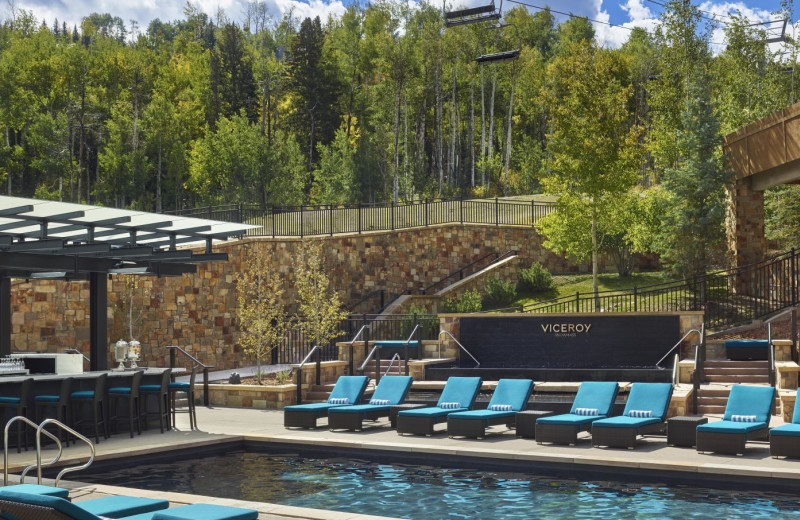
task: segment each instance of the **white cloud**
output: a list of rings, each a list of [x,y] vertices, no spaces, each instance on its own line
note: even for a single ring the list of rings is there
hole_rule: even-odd
[[[136,20],[141,28],[146,28],[150,21],[157,18],[163,21],[172,21],[184,18],[185,0],[117,0],[113,2],[106,0],[17,0],[16,4],[17,8],[32,11],[37,20],[45,19],[49,26],[56,19],[67,23],[70,28],[74,25],[80,25],[81,19],[91,13],[109,13],[122,19],[129,28],[131,20]],[[294,17],[301,18],[319,16],[323,23],[331,14],[339,16],[345,12],[345,6],[341,0],[326,2],[322,0],[266,0],[267,11],[274,20],[278,20],[293,7]],[[194,0],[193,3],[214,20],[219,9],[223,10],[227,18],[237,23],[242,23],[248,0]],[[5,17],[10,16],[10,12],[6,11]]]

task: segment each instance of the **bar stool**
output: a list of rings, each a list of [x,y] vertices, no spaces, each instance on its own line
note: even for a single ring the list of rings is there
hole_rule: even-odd
[[[108,427],[106,419],[107,415],[105,393],[108,374],[104,373],[96,377],[94,390],[72,392],[70,396],[72,408],[71,411],[73,419],[74,428],[79,431],[84,421],[81,413],[84,405],[89,404],[92,408],[92,413],[96,443],[99,443],[99,426],[102,422],[103,428],[104,439],[109,439]]]
[[[169,383],[168,388],[170,395],[170,404],[172,415],[172,427],[176,428],[176,413],[188,413],[190,421],[190,429],[195,430],[197,425],[195,402],[195,380],[198,366],[194,365],[191,370],[190,382],[173,382]],[[184,392],[188,403],[186,409],[176,410],[176,394],[179,392]]]
[[[72,390],[73,378],[69,377],[63,379],[60,386],[59,395],[46,394],[42,395],[36,395],[34,399],[36,411],[36,422],[40,423],[47,417],[49,409],[52,408],[55,413],[55,419],[65,424],[68,424],[69,418],[69,397]],[[64,430],[59,429],[59,438],[65,441],[66,445],[69,446],[69,436],[66,436]]]
[[[9,396],[0,396],[0,409],[9,409],[13,410],[14,416],[22,416],[27,417],[28,409],[28,404],[33,378],[26,378],[22,383],[19,397]],[[17,452],[20,453],[22,444],[22,421],[17,421]],[[26,452],[28,449],[28,438],[26,435],[24,445]]]
[[[140,389],[143,399],[142,414],[144,418],[145,429],[148,429],[148,417],[151,415],[158,415],[161,433],[164,433],[165,425],[168,430],[170,427],[168,391],[168,387],[171,377],[171,369],[166,369],[162,374],[161,383],[156,385],[141,385]],[[148,412],[148,397],[152,396],[157,397],[158,411]]]
[[[130,387],[112,387],[108,389],[109,405],[117,412],[120,400],[127,400],[128,408],[128,415],[130,435],[133,439],[134,425],[135,420],[137,434],[141,435],[140,410],[139,396],[141,381],[143,377],[143,371],[137,370],[133,375]],[[108,420],[114,424],[125,418],[118,415],[115,415]]]

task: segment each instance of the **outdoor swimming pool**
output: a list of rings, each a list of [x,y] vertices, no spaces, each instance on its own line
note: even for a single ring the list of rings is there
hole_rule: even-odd
[[[277,454],[244,451],[167,464],[139,465],[80,477],[76,480],[154,490],[161,490],[330,510],[416,519],[467,518],[529,519],[534,518],[559,519],[671,519],[704,518],[747,519],[800,518],[800,498],[790,494],[717,490],[692,486],[675,486],[554,478],[525,474],[452,469],[418,465],[386,464],[356,459],[307,457],[293,453]]]

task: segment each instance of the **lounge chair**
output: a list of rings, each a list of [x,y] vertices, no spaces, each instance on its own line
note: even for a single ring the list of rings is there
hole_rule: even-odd
[[[447,421],[447,416],[451,413],[471,410],[482,382],[481,377],[449,377],[436,406],[400,411],[397,418],[397,431],[399,435],[405,433],[423,435],[432,435],[435,424]]]
[[[512,428],[517,412],[525,409],[533,388],[533,381],[529,379],[500,379],[486,409],[452,413],[447,416],[447,432],[450,437],[461,436],[467,437],[482,438],[486,436],[486,428],[493,425],[505,424]]]
[[[770,430],[770,453],[772,457],[779,457],[783,456],[790,457],[800,457],[800,390],[798,390],[794,408],[792,422],[777,427]]]
[[[87,510],[80,505],[91,500],[76,503],[54,496],[7,491],[0,494],[0,518],[7,518],[17,520],[102,520],[102,517]],[[126,516],[124,520],[256,520],[258,516],[258,511],[240,508],[207,504],[195,504],[168,509]],[[114,516],[110,518],[124,518]]]
[[[618,384],[614,382],[582,382],[576,395],[570,413],[546,417],[538,418],[535,425],[535,437],[538,444],[545,442],[573,445],[577,443],[577,435],[582,431],[589,431],[593,422],[607,417],[610,413],[618,392]]]
[[[699,425],[697,429],[697,452],[715,452],[742,455],[745,450],[747,440],[758,439],[766,439],[768,432],[768,427],[775,398],[775,388],[767,387],[740,385],[732,386],[722,421]]]
[[[364,419],[375,420],[382,417],[388,417],[392,406],[402,403],[408,394],[413,378],[409,376],[387,376],[382,378],[377,386],[369,403],[359,405],[330,408],[328,415],[328,425],[330,430],[342,429],[349,430],[362,430]]]
[[[327,417],[329,410],[335,407],[350,406],[358,404],[362,397],[368,382],[368,376],[340,376],[336,383],[327,402],[321,403],[312,403],[288,406],[284,408],[284,424],[285,428],[295,427],[315,429],[318,418]]]
[[[674,386],[670,383],[634,383],[629,393],[625,408],[622,415],[599,420],[594,422],[591,429],[593,447],[604,446],[634,449],[637,437],[641,435],[663,431]]]
[[[162,499],[154,499],[121,495],[84,500],[74,504],[83,509],[97,516],[107,518],[119,518],[166,509],[169,507],[169,501]],[[62,498],[68,500],[69,490],[57,487],[34,484],[20,484],[7,486],[0,488],[0,499],[8,493],[23,494],[29,494]]]

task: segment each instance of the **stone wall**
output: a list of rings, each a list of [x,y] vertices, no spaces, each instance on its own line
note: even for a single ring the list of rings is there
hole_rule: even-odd
[[[291,281],[295,256],[301,245],[301,239],[250,238],[216,245],[215,251],[229,253],[229,261],[199,265],[196,274],[170,278],[112,276],[108,283],[109,344],[120,338],[130,339],[128,322],[133,321],[133,335],[143,344],[144,364],[161,365],[166,363],[165,345],[177,345],[183,347],[203,362],[222,369],[251,364],[237,344],[238,330],[235,276],[257,248],[270,256],[286,281],[286,301],[290,304],[296,300]],[[588,265],[575,265],[543,248],[541,236],[532,228],[450,224],[426,228],[314,238],[323,242],[330,279],[347,304],[353,304],[369,291],[383,289],[395,294],[409,290],[418,290],[437,281],[463,266],[489,253],[519,250],[519,267],[538,260],[553,273],[581,272],[588,270]],[[89,288],[86,282],[38,281],[14,280],[12,284],[12,350],[59,352],[66,348],[76,348],[89,354]],[[600,270],[610,270],[614,266],[606,262]],[[109,359],[113,361],[113,352],[110,348]]]

